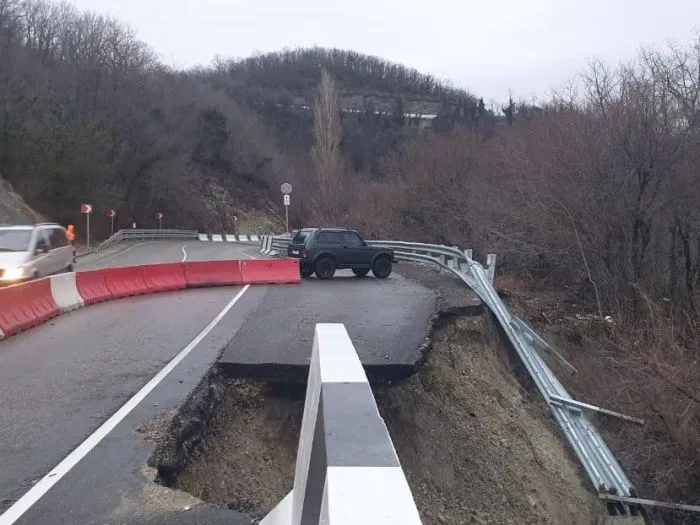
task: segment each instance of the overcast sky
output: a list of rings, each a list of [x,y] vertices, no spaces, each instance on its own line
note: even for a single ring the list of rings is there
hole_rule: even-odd
[[[634,57],[641,46],[665,44],[669,40],[687,43],[700,29],[700,0],[435,0],[139,0],[72,0],[77,7],[112,15],[130,24],[167,64],[182,67],[210,63],[214,55],[242,57],[255,53],[315,45],[351,49],[399,62],[449,81],[489,100],[505,101],[511,88],[517,98],[544,97],[584,68],[590,58],[597,56],[613,64]]]

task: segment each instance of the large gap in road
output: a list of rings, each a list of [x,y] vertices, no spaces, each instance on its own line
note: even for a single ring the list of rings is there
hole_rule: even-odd
[[[558,434],[555,423],[544,405],[523,375],[519,362],[488,314],[440,313],[432,328],[426,358],[419,371],[408,379],[373,386],[377,402],[391,435],[425,525],[474,523],[481,524],[593,524],[604,514],[604,508],[584,479],[580,468]],[[149,462],[157,470],[159,483],[190,493],[201,500],[246,513],[254,522],[262,517],[291,490],[305,394],[303,385],[228,377],[214,367],[171,422],[168,431]]]

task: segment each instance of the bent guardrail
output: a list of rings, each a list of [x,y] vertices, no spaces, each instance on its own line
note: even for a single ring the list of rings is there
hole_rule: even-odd
[[[385,424],[381,417],[363,367],[343,324],[316,324],[315,335],[307,385],[305,403],[297,454],[293,489],[260,523],[264,525],[370,524],[377,525],[421,525],[421,519],[404,473]]]
[[[553,354],[559,363],[575,372],[573,367],[523,321],[510,313],[493,286],[496,258],[495,254],[488,254],[486,267],[472,259],[472,251],[443,245],[384,240],[369,240],[367,244],[394,250],[397,259],[414,262],[436,265],[458,277],[478,295],[495,315],[529,374],[552,411],[567,440],[581,463],[588,477],[602,499],[618,498],[607,506],[612,515],[629,513],[635,516],[644,509],[633,499],[638,497],[634,487],[597,430],[585,415],[584,410],[604,413],[639,423],[640,420],[592,405],[574,400],[556,378],[537,351],[541,350]],[[274,253],[276,247],[285,252],[290,239],[286,236],[278,236],[267,242],[274,248],[266,253]],[[627,502],[628,510],[624,507],[619,498]]]

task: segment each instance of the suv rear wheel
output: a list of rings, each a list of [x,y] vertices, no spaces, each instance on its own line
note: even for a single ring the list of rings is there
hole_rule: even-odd
[[[314,269],[306,265],[301,265],[300,268],[301,277],[304,278],[308,278],[312,276],[314,272]]]
[[[316,261],[314,268],[316,274],[319,279],[330,279],[334,276],[336,269],[335,262],[331,258],[327,257],[323,257]]]
[[[364,277],[369,273],[370,269],[369,268],[365,268],[357,269],[359,268],[355,268],[351,270],[356,276],[360,277]]]
[[[392,265],[391,260],[387,257],[382,256],[377,258],[374,262],[372,267],[372,271],[375,277],[382,279],[388,278],[392,271]]]

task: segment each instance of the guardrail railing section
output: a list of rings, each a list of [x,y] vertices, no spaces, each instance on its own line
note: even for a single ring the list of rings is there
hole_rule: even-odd
[[[384,240],[371,240],[368,244],[394,250],[397,259],[407,261],[436,265],[459,278],[479,296],[494,314],[553,413],[567,440],[571,446],[600,497],[609,501],[608,506],[610,514],[645,514],[639,503],[635,489],[599,433],[586,416],[586,412],[597,412],[621,418],[631,423],[643,424],[642,420],[589,404],[574,400],[558,380],[538,352],[546,352],[560,365],[572,373],[577,370],[521,319],[511,314],[494,288],[496,255],[489,253],[485,267],[472,259],[472,251],[452,246]],[[289,236],[274,236],[260,249],[265,254],[286,253]]]
[[[378,525],[418,525],[422,523],[412,494],[385,424],[380,415],[363,367],[343,324],[316,324],[302,423],[297,454],[293,490],[261,521],[261,525],[373,524]]]

